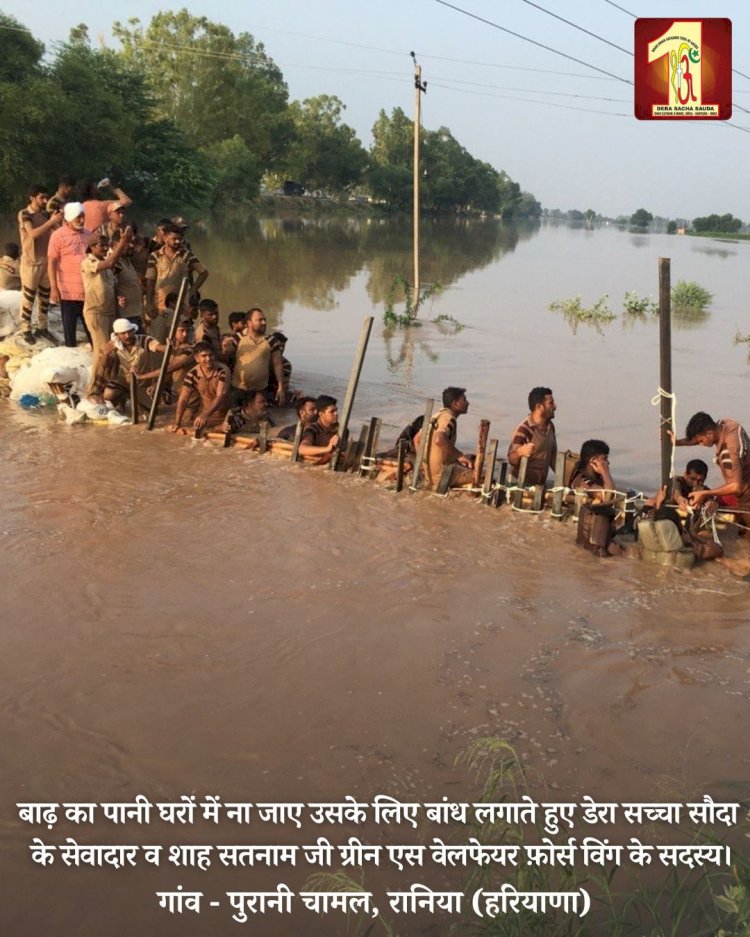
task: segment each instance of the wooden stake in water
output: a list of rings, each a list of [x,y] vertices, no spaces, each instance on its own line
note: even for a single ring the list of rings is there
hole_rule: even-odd
[[[483,474],[483,468],[486,448],[490,425],[490,421],[482,418],[480,425],[472,479],[472,485],[474,488],[478,487]]]
[[[659,274],[659,343],[660,365],[660,390],[667,394],[672,395],[671,350],[671,270],[669,258],[659,258],[658,264]],[[672,444],[667,431],[675,429],[672,423],[672,398],[660,394],[661,481],[662,486],[668,485],[671,473]]]
[[[137,379],[136,373],[131,370],[129,381],[130,400],[131,412],[131,418],[134,425],[139,423],[139,413]]]
[[[403,490],[405,462],[406,458],[407,444],[406,440],[401,439],[398,441],[397,452],[397,464],[396,487],[396,492],[399,492]]]
[[[486,504],[491,503],[492,487],[497,454],[498,442],[497,438],[489,440],[489,446],[482,489],[482,494]]]
[[[300,443],[303,429],[302,421],[298,419],[295,431],[291,455],[291,461],[294,462],[298,461]]]
[[[147,425],[149,432],[153,429],[158,411],[161,396],[173,346],[173,341],[180,316],[183,299],[189,282],[186,276],[182,281],[179,291],[176,305],[166,343],[165,350],[155,388]]]
[[[331,470],[336,471],[341,451],[347,447],[348,425],[366,351],[373,322],[373,316],[367,316],[364,321],[350,376],[343,408],[340,416],[338,434],[340,438],[339,446],[333,453],[330,463]]]
[[[420,433],[420,444],[417,452],[410,487],[410,491],[416,491],[418,484],[421,467],[427,450],[432,430],[430,423],[434,404],[434,399],[428,399],[426,405],[422,426]]]

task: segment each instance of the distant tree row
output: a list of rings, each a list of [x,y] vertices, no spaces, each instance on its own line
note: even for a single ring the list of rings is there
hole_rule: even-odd
[[[48,60],[43,45],[11,17],[0,12],[0,70],[0,209],[18,206],[29,182],[44,181],[52,186],[61,172],[94,179],[109,174],[142,206],[174,211],[187,207],[220,210],[255,198],[264,180],[273,185],[284,179],[296,179],[308,191],[320,190],[334,196],[353,192],[370,196],[396,210],[408,208],[412,197],[412,121],[398,108],[389,117],[382,110],[373,129],[374,142],[369,153],[342,117],[346,106],[336,96],[322,95],[291,103],[282,72],[249,33],[234,34],[229,28],[185,11],[157,13],[146,27],[137,18],[113,25],[121,49],[92,48],[85,25],[77,27]],[[469,210],[516,215],[539,215],[542,206],[504,173],[474,158],[445,128],[422,131],[421,199],[424,210],[445,211]]]
[[[694,231],[699,232],[711,232],[734,233],[738,232],[742,226],[742,221],[731,214],[725,214],[720,216],[716,214],[693,219],[692,226]]]

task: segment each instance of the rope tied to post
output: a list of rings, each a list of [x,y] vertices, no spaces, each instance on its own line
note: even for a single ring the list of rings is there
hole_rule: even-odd
[[[662,398],[671,400],[671,412],[669,418],[660,417],[660,428],[663,432],[665,427],[669,427],[674,435],[675,433],[677,399],[675,393],[666,391],[661,387],[659,387],[656,395],[651,399],[651,406],[659,406]],[[671,449],[670,472],[670,478],[674,478],[675,474],[675,444],[672,440]]]

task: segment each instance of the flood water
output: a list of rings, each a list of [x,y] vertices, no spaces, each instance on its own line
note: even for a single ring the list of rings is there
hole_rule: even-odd
[[[225,907],[179,918],[159,909],[155,891],[199,887],[213,899],[228,890],[302,886],[310,869],[192,871],[173,866],[93,870],[31,864],[29,841],[119,843],[315,842],[320,830],[168,826],[30,826],[19,821],[15,802],[128,802],[141,793],[155,802],[218,794],[224,801],[324,802],[386,794],[408,801],[474,801],[480,782],[454,759],[476,738],[507,738],[528,768],[531,790],[545,800],[699,801],[705,792],[720,800],[747,801],[750,766],[746,737],[750,674],[747,584],[710,565],[685,574],[632,561],[598,561],[576,549],[573,526],[455,498],[393,493],[363,480],[134,428],[68,426],[3,401],[0,416],[4,593],[0,682],[2,932],[16,937],[345,933],[344,915],[235,923]],[[466,386],[471,408],[459,424],[459,441],[471,449],[480,417],[505,448],[532,385],[550,385],[558,402],[557,435],[565,449],[597,436],[610,442],[614,478],[623,486],[653,492],[658,478],[658,325],[649,320],[572,329],[548,304],[580,293],[587,306],[606,293],[618,315],[625,290],[657,296],[657,257],[672,257],[672,280],[695,280],[715,294],[703,319],[673,322],[673,371],[680,429],[696,409],[749,423],[747,346],[732,343],[747,326],[748,244],[562,227],[515,229],[489,223],[424,224],[422,280],[443,282],[443,291],[426,305],[422,316],[451,315],[465,326],[454,336],[433,321],[407,333],[383,329],[382,304],[395,275],[411,276],[408,228],[382,222],[331,223],[266,221],[241,232],[191,231],[192,247],[212,273],[203,292],[219,300],[223,313],[260,304],[288,337],[294,387],[342,398],[363,316],[376,317],[352,424],[381,415],[386,442],[448,384]],[[394,888],[430,877],[377,871],[365,882]],[[370,842],[398,842],[400,833],[367,828]],[[682,449],[677,458],[711,457],[709,450]],[[733,555],[750,553],[729,534]],[[426,932],[398,921],[401,934]],[[428,933],[446,934],[450,923],[437,924]],[[358,832],[344,827],[339,842]]]

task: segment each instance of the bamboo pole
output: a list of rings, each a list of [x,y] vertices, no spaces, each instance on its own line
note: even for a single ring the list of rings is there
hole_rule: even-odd
[[[660,365],[660,390],[671,395],[672,391],[671,348],[671,263],[669,258],[659,258],[658,264],[659,274],[659,343]],[[672,398],[660,394],[661,481],[661,486],[668,485],[671,476],[672,454],[672,442],[668,434],[675,429],[672,423]]]
[[[375,455],[379,438],[382,422],[381,418],[372,417],[370,423],[366,444],[359,470],[360,476],[370,475],[374,476],[373,472]]]
[[[340,417],[338,434],[340,438],[339,445],[333,453],[330,463],[331,470],[336,471],[341,451],[347,446],[348,425],[354,400],[373,323],[373,316],[367,316],[364,320],[351,372],[342,413]]]
[[[266,419],[259,422],[259,432],[258,436],[259,446],[259,453],[264,455],[267,450],[268,434],[269,423]]]
[[[173,340],[181,313],[181,309],[185,291],[188,285],[188,277],[184,277],[181,284],[176,305],[167,339],[166,346],[154,392],[151,408],[148,419],[147,426],[148,432],[153,429],[158,411],[160,398],[162,391],[173,346]]]
[[[515,485],[517,489],[513,494],[513,504],[516,508],[520,508],[522,506],[523,496],[523,491],[528,461],[528,457],[522,457],[520,461],[519,469]]]

